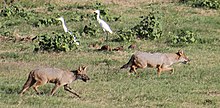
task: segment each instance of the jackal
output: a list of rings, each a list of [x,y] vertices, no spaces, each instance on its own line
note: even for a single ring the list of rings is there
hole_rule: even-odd
[[[54,83],[55,85],[53,89],[52,90],[50,95],[54,95],[55,91],[61,86],[64,86],[64,90],[65,90],[75,95],[80,98],[80,97],[77,93],[73,92],[69,86],[69,84],[78,79],[80,79],[84,81],[85,82],[91,79],[87,76],[86,72],[86,68],[88,67],[82,67],[84,66],[80,67],[78,68],[80,69],[71,71],[66,71],[56,68],[39,68],[32,70],[29,74],[29,76],[20,93],[21,96],[26,90],[33,86],[33,89],[38,93],[36,94],[41,94],[37,88],[39,87],[37,86],[43,85],[47,83]]]
[[[180,50],[176,53],[152,53],[142,52],[138,52],[132,55],[128,63],[122,66],[121,69],[130,67],[130,73],[135,72],[136,74],[136,69],[139,68],[144,68],[148,67],[157,68],[157,73],[159,77],[162,71],[172,71],[173,74],[174,70],[174,69],[170,67],[172,64],[176,63],[181,62],[185,64],[190,61],[185,55],[182,50]]]

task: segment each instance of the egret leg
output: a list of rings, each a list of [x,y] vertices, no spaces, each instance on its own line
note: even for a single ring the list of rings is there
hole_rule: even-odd
[[[106,37],[105,41],[108,41],[108,32],[104,32],[106,33]]]

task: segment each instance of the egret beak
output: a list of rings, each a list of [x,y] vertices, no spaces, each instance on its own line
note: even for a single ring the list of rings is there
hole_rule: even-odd
[[[56,18],[56,20],[62,20],[60,18]]]
[[[60,20],[61,21],[65,19],[62,17],[58,17],[60,18],[56,18],[56,20]]]

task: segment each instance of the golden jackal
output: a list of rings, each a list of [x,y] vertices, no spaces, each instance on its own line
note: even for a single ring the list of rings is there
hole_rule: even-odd
[[[170,67],[172,64],[176,63],[181,62],[185,64],[190,61],[185,55],[182,50],[180,50],[176,53],[152,53],[142,52],[138,52],[134,54],[133,54],[128,63],[122,66],[121,69],[130,67],[130,73],[135,72],[136,74],[136,69],[139,68],[144,68],[148,67],[157,68],[157,73],[159,77],[162,71],[172,71],[173,74],[174,70],[174,69]]]
[[[75,95],[80,98],[80,97],[77,93],[73,92],[69,86],[69,84],[78,79],[80,79],[84,81],[85,82],[90,79],[87,75],[86,72],[86,67],[79,67],[79,69],[78,70],[70,71],[66,71],[56,68],[39,68],[32,70],[29,74],[29,76],[20,93],[21,96],[26,90],[33,86],[33,89],[38,93],[36,94],[41,94],[37,88],[39,87],[37,86],[43,85],[47,83],[54,83],[55,85],[51,92],[51,95],[54,95],[55,91],[61,86],[64,86],[64,90],[65,90]]]

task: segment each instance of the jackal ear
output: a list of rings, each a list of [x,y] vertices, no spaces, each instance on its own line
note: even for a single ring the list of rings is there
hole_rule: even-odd
[[[183,55],[183,50],[179,50],[177,53],[179,54],[177,55],[181,55],[179,56]]]
[[[78,69],[78,71],[82,71],[83,70],[81,65]]]
[[[87,68],[87,66],[80,66],[78,70],[81,71],[88,69]]]
[[[84,66],[82,67],[84,71],[85,70],[87,69],[87,66]]]

